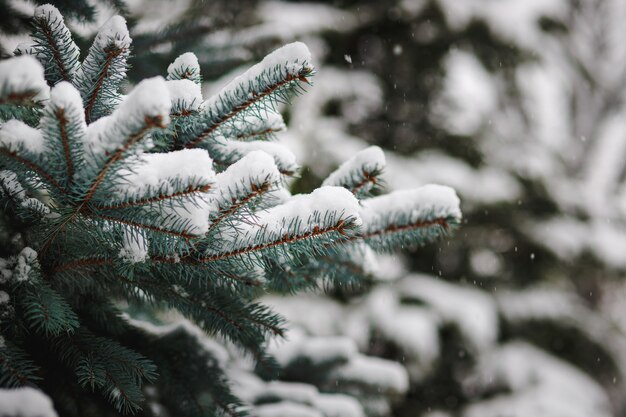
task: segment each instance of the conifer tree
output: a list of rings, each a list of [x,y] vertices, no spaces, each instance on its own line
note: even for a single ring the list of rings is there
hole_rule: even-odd
[[[84,60],[57,8],[46,4],[35,9],[32,44],[18,46],[13,57],[0,63],[0,185],[3,211],[0,216],[0,386],[4,389],[37,387],[50,397],[59,416],[77,416],[129,414],[188,416],[246,414],[211,349],[184,325],[157,331],[145,323],[159,311],[175,310],[209,334],[247,354],[267,376],[275,366],[265,349],[268,338],[283,335],[283,319],[254,298],[266,291],[292,292],[322,284],[354,285],[366,280],[368,253],[427,243],[453,229],[460,222],[459,202],[452,188],[434,185],[372,197],[385,161],[381,151],[374,147],[351,158],[312,193],[291,196],[285,185],[299,171],[294,156],[271,138],[285,126],[277,108],[309,85],[314,72],[309,51],[303,43],[293,43],[277,49],[205,101],[201,95],[199,65],[193,53],[182,54],[167,68],[167,76],[142,80],[126,96],[121,93],[131,52],[131,38],[123,18],[115,15],[99,31]]]

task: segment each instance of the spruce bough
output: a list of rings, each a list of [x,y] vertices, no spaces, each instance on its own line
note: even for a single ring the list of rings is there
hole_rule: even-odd
[[[132,43],[123,18],[115,16],[102,27],[83,61],[59,11],[47,4],[35,10],[32,44],[18,46],[15,57],[0,63],[0,189],[2,201],[0,257],[0,388],[37,386],[50,397],[60,415],[160,414],[157,409],[178,416],[214,415],[246,415],[246,409],[231,393],[223,370],[210,351],[184,325],[163,330],[141,323],[163,310],[176,310],[210,335],[233,344],[255,360],[260,370],[271,370],[275,365],[263,349],[269,337],[283,335],[282,319],[254,299],[264,291],[291,292],[324,284],[339,286],[357,284],[369,279],[373,252],[424,244],[456,227],[461,217],[455,191],[435,184],[375,197],[385,158],[379,148],[369,148],[348,160],[311,194],[290,195],[285,184],[299,169],[291,152],[271,140],[285,125],[276,108],[308,85],[314,72],[307,46],[297,42],[278,49],[206,100],[202,99],[200,69],[193,53],[183,54],[169,66],[167,78],[157,77],[139,82],[125,98],[120,92]]]

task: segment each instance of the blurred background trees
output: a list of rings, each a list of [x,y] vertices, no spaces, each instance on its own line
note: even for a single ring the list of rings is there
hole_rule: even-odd
[[[159,73],[175,56],[190,49],[199,57],[204,77],[204,96],[210,95],[241,69],[281,43],[301,39],[313,50],[318,71],[312,89],[285,111],[290,130],[280,138],[306,167],[292,188],[309,192],[348,155],[375,143],[387,150],[386,189],[404,188],[409,184],[435,182],[456,187],[462,200],[465,223],[452,239],[392,258],[381,257],[371,288],[320,291],[306,298],[268,298],[292,323],[294,337],[276,350],[319,337],[334,346],[324,376],[316,376],[289,364],[313,361],[300,346],[301,359],[285,358],[283,379],[308,383],[321,391],[341,391],[359,398],[369,415],[423,416],[626,416],[624,385],[626,374],[626,288],[623,277],[626,266],[626,132],[625,103],[626,51],[624,47],[626,4],[619,0],[420,0],[296,2],[234,1],[157,1],[95,2],[93,14],[77,13],[72,29],[85,39],[116,9],[128,17],[135,46],[135,80]],[[368,395],[377,384],[350,384],[349,371],[329,371],[349,362],[341,343],[354,344],[362,354],[393,360],[404,366],[411,382],[405,395],[400,382],[388,376],[380,397]],[[8,54],[21,38],[23,3],[6,2],[16,13],[3,24],[2,52]],[[248,399],[260,403],[300,402],[311,409],[311,396],[298,397],[292,393]],[[255,383],[240,363],[232,366],[242,385]]]

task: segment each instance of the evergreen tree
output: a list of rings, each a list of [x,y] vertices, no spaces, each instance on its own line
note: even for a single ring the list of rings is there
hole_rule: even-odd
[[[120,90],[128,69],[131,41],[124,18],[114,15],[99,31],[83,59],[57,8],[46,4],[35,9],[32,43],[19,45],[14,57],[0,62],[0,143],[2,200],[0,258],[0,383],[2,388],[37,387],[50,397],[57,412],[64,416],[100,416],[134,413],[149,415],[246,415],[246,408],[232,392],[216,350],[193,325],[154,327],[164,309],[176,311],[207,333],[255,362],[259,374],[270,377],[278,364],[266,352],[267,339],[284,334],[283,319],[256,298],[265,291],[292,292],[322,284],[339,287],[357,285],[367,279],[370,253],[427,243],[453,229],[460,221],[459,201],[451,188],[433,185],[373,197],[385,160],[379,148],[371,148],[346,161],[312,193],[291,196],[284,186],[299,170],[292,153],[270,139],[285,126],[277,107],[308,86],[314,71],[307,46],[296,42],[277,49],[206,100],[201,98],[199,61],[191,52],[179,56],[168,68],[167,76],[142,80],[125,97]],[[5,409],[12,410],[27,398],[43,404],[40,392],[27,388],[1,392]]]

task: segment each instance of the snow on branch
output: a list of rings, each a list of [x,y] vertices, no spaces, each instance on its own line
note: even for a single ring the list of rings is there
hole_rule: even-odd
[[[3,414],[10,416],[21,416],[30,417],[34,416],[41,417],[58,417],[53,406],[52,400],[41,391],[32,387],[23,387],[15,389],[6,389],[0,390],[0,404],[2,404]]]
[[[199,110],[203,100],[200,85],[188,79],[181,79],[179,80],[170,80],[166,81],[171,101],[171,111],[173,115],[188,115]]]
[[[45,150],[45,144],[43,136],[39,129],[33,128],[15,118],[4,123],[0,128],[0,146],[12,152],[20,152],[40,158]]]
[[[167,153],[143,154],[137,157],[127,159],[128,166],[116,172],[115,184],[110,195],[106,196],[100,209],[120,209],[132,206],[159,203],[173,199],[188,198],[194,194],[205,193],[210,190],[215,180],[211,158],[205,150],[193,149],[191,150],[183,150]]]
[[[205,105],[204,123],[186,143],[185,147],[194,147],[199,145],[210,136],[215,135],[223,125],[235,122],[243,117],[254,115],[262,119],[268,111],[275,110],[277,102],[288,102],[290,94],[302,83],[308,83],[308,77],[313,74],[313,68],[310,64],[311,59],[309,49],[302,43],[296,42],[284,46],[267,55],[261,62],[255,65],[243,74],[234,79],[217,94],[208,99]]]
[[[35,55],[45,68],[46,78],[51,85],[54,85],[60,81],[72,81],[75,74],[79,67],[79,50],[72,38],[70,31],[66,26],[63,18],[57,8],[49,4],[45,4],[36,8],[34,14],[34,27],[32,35],[35,42],[32,47]]]
[[[160,154],[144,154],[126,159],[127,167],[116,172],[112,187],[108,189],[96,203],[99,211],[109,218],[119,218],[127,224],[158,232],[179,230],[186,235],[200,235],[206,233],[209,227],[208,208],[209,192],[215,181],[215,175],[212,169],[212,162],[207,152],[200,149],[192,149]],[[153,206],[150,211],[145,210]]]
[[[84,111],[80,94],[70,83],[62,81],[52,88],[50,100],[44,110],[43,116],[40,122],[40,127],[51,163],[47,164],[51,174],[60,181],[65,188],[72,184],[76,170],[82,160],[82,144],[86,135],[87,127],[84,117]]]
[[[187,52],[177,57],[173,63],[169,65],[167,71],[168,73],[167,80],[179,80],[186,79],[190,80],[196,84],[200,85],[201,81],[200,67],[196,55],[190,52]]]
[[[212,201],[212,209],[210,215],[211,227],[215,227],[223,221],[248,208],[255,204],[280,181],[280,174],[271,156],[261,151],[253,151],[248,154],[216,176],[216,189]]]
[[[18,215],[25,219],[33,216],[40,217],[46,215],[50,212],[49,208],[36,198],[28,197],[22,185],[14,172],[7,170],[2,170],[0,173],[0,196],[8,199],[13,202],[13,205]]]
[[[322,187],[309,194],[297,195],[291,198],[288,202],[257,213],[250,219],[245,219],[233,224],[231,236],[223,235],[223,240],[218,247],[208,249],[202,259],[204,263],[244,256],[255,258],[268,251],[287,256],[296,253],[311,254],[320,249],[324,243],[330,243],[340,238],[353,236],[361,223],[358,202],[352,194],[340,187]]]
[[[8,121],[0,126],[0,155],[7,168],[15,172],[21,178],[27,178],[35,184],[44,183],[57,189],[63,192],[63,189],[57,180],[45,169],[44,165],[46,157],[45,152],[46,147],[43,135],[40,130],[33,128],[18,120],[14,119]]]
[[[122,248],[119,253],[119,257],[127,262],[132,263],[142,262],[146,260],[148,256],[148,241],[146,235],[146,233],[140,230],[134,230],[130,228],[126,228],[123,235]]]
[[[119,86],[126,76],[127,62],[130,52],[131,39],[124,18],[120,16],[112,16],[100,29],[81,67],[76,73],[75,84],[80,91],[85,105],[85,115],[89,122],[96,120],[103,116],[108,115],[119,101]]]
[[[86,197],[86,202],[92,198],[111,166],[121,159],[124,154],[140,142],[151,129],[158,128],[164,128],[169,122],[169,114],[171,105],[168,90],[165,82],[162,77],[155,77],[141,81],[126,98],[112,115],[101,119],[89,125],[84,146],[86,155],[89,161],[88,170],[97,172],[97,175],[91,184]],[[151,143],[143,143],[144,148],[148,148]],[[91,177],[88,172],[86,177]]]
[[[49,94],[49,89],[44,76],[44,69],[40,63],[32,56],[20,56],[0,61],[0,106],[8,104],[15,105],[23,105],[38,101],[47,99]]]
[[[358,197],[367,196],[380,182],[379,178],[385,166],[385,159],[383,151],[378,146],[372,146],[360,152],[345,162],[336,170],[327,177],[323,184],[329,186],[340,186],[349,190]]]
[[[272,156],[279,171],[282,175],[289,176],[294,176],[299,170],[295,155],[285,147],[276,143],[257,141],[243,142],[245,141],[230,140],[220,137],[208,146],[207,146],[214,158],[215,163],[219,166],[228,166],[239,160],[251,152],[262,151]]]
[[[360,213],[363,223],[362,233],[359,237],[363,239],[375,249],[384,250],[390,250],[402,245],[417,246],[429,242],[445,233],[459,223],[461,219],[460,202],[454,190],[446,186],[434,185],[426,185],[412,190],[399,190],[383,196],[376,197],[363,201]]]
[[[274,112],[267,112],[262,119],[255,116],[248,116],[234,122],[221,130],[222,135],[227,139],[243,141],[260,140],[266,140],[273,139],[276,133],[286,130],[286,126],[281,114]]]

